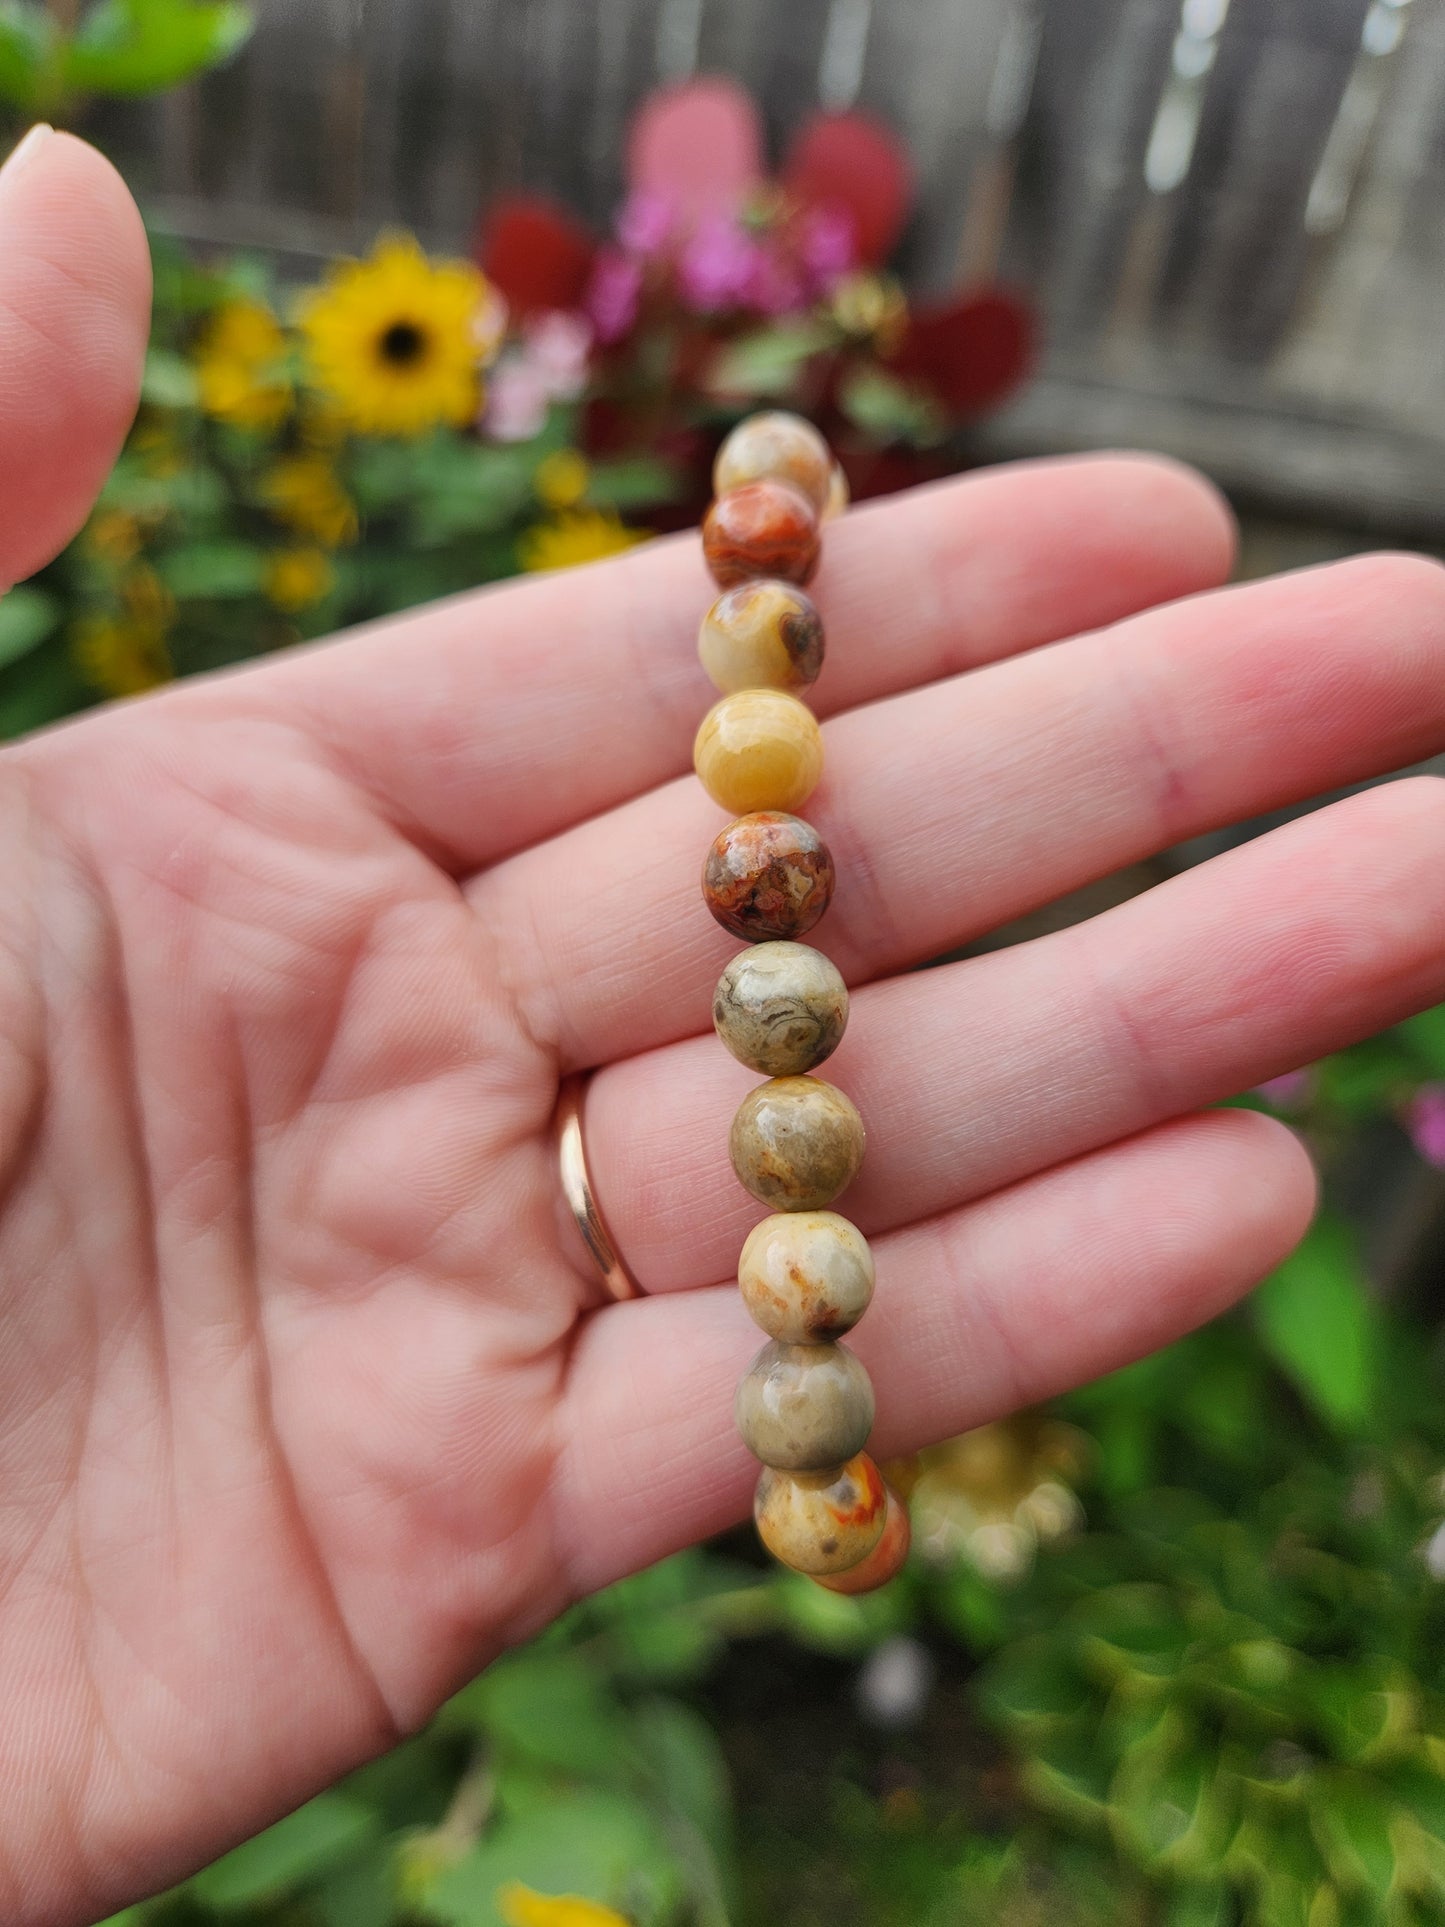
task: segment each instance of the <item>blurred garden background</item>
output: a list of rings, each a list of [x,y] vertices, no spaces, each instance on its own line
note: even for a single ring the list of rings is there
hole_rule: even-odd
[[[754,0],[0,0],[0,149],[36,117],[78,126],[118,160],[152,225],[158,300],[143,405],[124,457],[88,528],[53,566],[0,601],[0,728],[5,734],[484,581],[587,561],[696,519],[719,436],[760,402],[799,407],[826,427],[859,497],[1011,454],[1134,443],[1194,459],[1229,490],[1243,518],[1245,574],[1389,543],[1445,550],[1445,0]],[[1108,1381],[895,1467],[915,1512],[914,1561],[882,1595],[851,1601],[764,1566],[744,1533],[618,1585],[471,1685],[426,1732],[174,1892],[118,1917],[129,1927],[1103,1927],[1422,1927],[1445,1920],[1445,1008],[1239,1099],[1288,1118],[1324,1170],[1326,1205],[1304,1248],[1236,1315]],[[990,940],[999,945],[1093,912],[1264,826],[1177,848]]]

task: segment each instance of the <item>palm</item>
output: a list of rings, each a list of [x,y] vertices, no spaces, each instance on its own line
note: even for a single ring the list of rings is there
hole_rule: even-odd
[[[690,644],[707,589],[693,543],[679,542],[585,573],[438,609],[328,649],[98,717],[17,748],[0,767],[0,1679],[0,1914],[27,1927],[80,1920],[175,1876],[425,1716],[449,1687],[578,1594],[742,1515],[751,1472],[730,1425],[730,1388],[756,1340],[726,1280],[754,1210],[726,1171],[726,1120],[749,1079],[705,1034],[711,986],[732,948],[697,903],[697,862],[719,819],[682,770],[706,692]],[[870,1159],[846,1206],[875,1241],[880,1294],[858,1342],[877,1382],[885,1454],[972,1424],[1158,1345],[1245,1291],[1303,1229],[1311,1181],[1294,1141],[1262,1117],[1195,1109],[1445,996],[1445,816],[1430,782],[1360,796],[1072,930],[921,976],[907,968],[1170,842],[1432,753],[1445,735],[1439,572],[1384,559],[1135,613],[1220,578],[1229,536],[1213,498],[1177,470],[1119,460],[1017,469],[857,514],[833,533],[823,575],[829,774],[811,812],[840,860],[840,897],[818,935],[857,989],[836,1073],[870,1123]],[[21,369],[0,443],[0,578],[35,567],[81,515],[131,406],[145,279],[120,189],[85,149],[59,141],[0,197],[0,366]],[[649,1296],[604,1311],[560,1235],[548,1131],[559,1073],[589,1069],[588,1154],[615,1233]]]

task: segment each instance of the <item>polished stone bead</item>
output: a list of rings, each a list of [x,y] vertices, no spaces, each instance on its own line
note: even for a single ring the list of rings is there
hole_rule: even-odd
[[[704,669],[716,687],[725,692],[753,688],[793,690],[811,685],[820,673],[824,654],[824,631],[819,611],[805,591],[789,582],[766,578],[738,583],[718,597],[701,623],[697,650]]]
[[[825,1208],[849,1185],[862,1163],[865,1139],[862,1120],[850,1100],[832,1085],[813,1077],[780,1077],[759,1086],[744,1099],[733,1119],[729,1147],[734,1170],[746,1189],[775,1211],[811,1211]]]
[[[767,411],[750,416],[733,429],[719,449],[713,472],[714,492],[718,497],[740,486],[759,480],[783,481],[792,485],[821,513],[828,498],[833,461],[827,442],[813,425],[800,416],[784,411]]]
[[[848,1220],[830,1210],[772,1214],[755,1227],[744,1244],[739,1260],[738,1281],[745,1305],[755,1322],[774,1338],[796,1344],[815,1343],[845,1334],[861,1319],[871,1300],[875,1279],[874,1261],[865,1238]]]
[[[814,1575],[831,1575],[849,1570],[867,1557],[883,1533],[887,1515],[887,1489],[877,1468],[867,1453],[860,1453],[841,1467],[813,1472],[794,1472],[764,1468],[755,1491],[754,1516],[763,1543],[781,1562],[795,1570]]]
[[[802,805],[817,786],[823,767],[823,742],[818,723],[806,705],[787,692],[769,689],[744,689],[723,697],[705,716],[694,741],[694,767],[707,792],[721,807],[739,815],[762,810],[790,811]]]
[[[750,947],[732,960],[719,981],[713,1000],[713,1020],[719,1036],[734,1058],[766,1076],[800,1074],[812,1070],[830,1056],[842,1038],[847,1023],[848,995],[842,976],[828,958],[803,943],[773,942]]]
[[[812,1575],[816,1583],[831,1591],[846,1595],[858,1595],[878,1589],[894,1577],[906,1563],[911,1543],[911,1525],[906,1505],[890,1487],[887,1494],[887,1511],[883,1531],[877,1543],[860,1563],[841,1573]]]
[[[828,494],[821,515],[825,524],[843,515],[850,505],[850,490],[847,477],[841,465],[835,461],[831,469]]]
[[[750,578],[771,577],[806,585],[816,571],[820,552],[820,518],[809,500],[788,483],[767,480],[747,483],[719,497],[708,511],[702,530],[704,555],[714,579],[723,589]]]
[[[767,1466],[791,1470],[818,1470],[837,1466],[864,1449],[874,1421],[874,1394],[866,1369],[852,1352],[837,1344],[795,1344],[773,1341],[761,1349],[738,1387],[734,1406],[737,1428],[748,1449]]]
[[[705,860],[702,894],[713,917],[733,935],[746,942],[799,938],[812,929],[827,909],[834,889],[834,869],[828,849],[816,830],[800,817],[778,812],[757,812],[741,817],[718,835]]]

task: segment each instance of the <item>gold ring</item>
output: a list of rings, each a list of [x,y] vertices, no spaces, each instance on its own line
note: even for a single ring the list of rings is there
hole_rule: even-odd
[[[605,1290],[612,1299],[622,1301],[642,1295],[641,1290],[621,1256],[607,1226],[591,1182],[586,1160],[582,1123],[587,1078],[581,1075],[566,1078],[560,1087],[556,1115],[556,1135],[558,1162],[562,1193],[583,1240],[600,1273]]]

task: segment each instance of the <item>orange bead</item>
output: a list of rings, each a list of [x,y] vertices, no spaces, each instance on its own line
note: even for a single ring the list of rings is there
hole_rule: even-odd
[[[811,1575],[817,1584],[839,1594],[856,1595],[876,1590],[896,1576],[906,1561],[911,1546],[911,1523],[906,1505],[890,1487],[887,1493],[887,1515],[882,1534],[873,1549],[856,1565],[840,1573]]]
[[[806,585],[816,571],[820,550],[820,520],[810,501],[787,483],[763,480],[737,487],[715,500],[703,524],[703,553],[714,578],[723,589],[750,578],[769,577]]]

